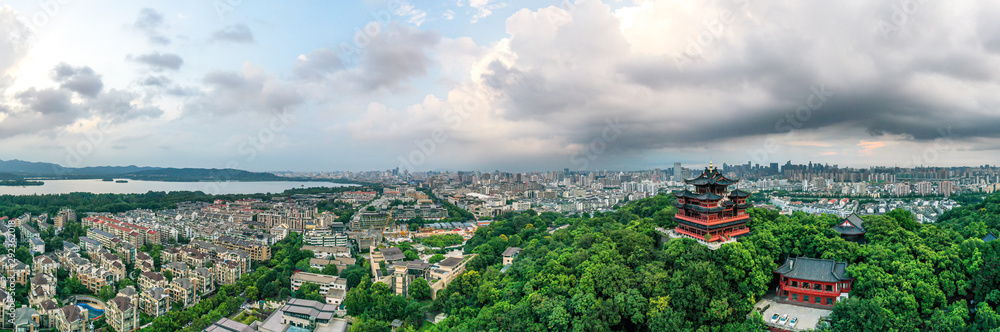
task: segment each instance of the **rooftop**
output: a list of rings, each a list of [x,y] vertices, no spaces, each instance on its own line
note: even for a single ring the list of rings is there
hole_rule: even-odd
[[[835,283],[840,281],[851,280],[855,279],[848,275],[846,268],[848,264],[845,262],[837,262],[833,260],[825,259],[816,259],[804,257],[787,258],[784,264],[774,271],[788,278],[804,280]]]

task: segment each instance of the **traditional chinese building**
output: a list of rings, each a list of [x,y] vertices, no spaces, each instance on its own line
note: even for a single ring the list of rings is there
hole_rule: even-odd
[[[678,210],[673,219],[678,223],[675,231],[681,234],[709,242],[724,241],[747,235],[751,232],[745,224],[752,219],[745,211],[752,205],[746,201],[750,193],[740,190],[728,191],[728,186],[736,184],[739,180],[727,178],[711,165],[698,177],[684,181],[696,188],[694,192],[686,190],[673,193],[677,198],[675,205]]]
[[[863,225],[865,221],[856,214],[852,214],[840,222],[836,227],[831,228],[842,236],[845,240],[857,242],[864,242],[864,234],[867,232]]]
[[[797,303],[824,306],[832,306],[839,300],[847,299],[854,279],[846,271],[848,263],[826,259],[800,258],[787,258],[784,264],[774,271],[779,277],[779,284],[777,292],[779,300]]]

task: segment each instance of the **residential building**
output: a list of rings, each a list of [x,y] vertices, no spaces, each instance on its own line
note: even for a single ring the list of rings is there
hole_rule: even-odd
[[[135,306],[134,299],[122,296],[118,296],[107,301],[105,307],[105,320],[110,327],[116,331],[123,332],[136,330],[139,326],[139,310]]]
[[[225,236],[222,236],[214,241],[215,244],[220,245],[229,249],[236,249],[244,251],[249,254],[251,259],[259,261],[265,261],[271,258],[270,246]]]
[[[23,306],[14,310],[13,325],[13,331],[18,332],[34,332],[40,328],[41,316],[34,308]]]
[[[162,287],[158,287],[147,288],[143,288],[143,292],[139,295],[140,309],[145,313],[153,317],[159,316],[165,314],[170,310],[170,296],[169,291]]]
[[[187,277],[190,269],[188,265],[184,263],[180,262],[173,262],[167,264],[163,266],[162,271],[170,271],[172,274],[174,279]]]
[[[157,287],[164,288],[167,286],[167,282],[165,278],[161,273],[157,272],[147,271],[140,274],[138,279],[138,283],[143,290],[151,289]]]
[[[171,302],[179,303],[184,308],[194,305],[198,298],[196,289],[194,283],[192,283],[190,279],[179,277],[175,277],[173,281],[170,283],[169,292],[171,298]]]
[[[394,290],[395,294],[406,296],[409,292],[409,286],[412,281],[417,278],[422,278],[427,279],[427,275],[431,265],[421,260],[414,260],[412,261],[397,261],[392,264],[392,284],[390,284],[390,288]]]
[[[44,240],[43,242],[40,238],[36,238],[32,237],[34,238],[29,238],[29,246],[28,246],[30,253],[34,254],[39,253],[45,253],[45,247]]]
[[[35,273],[46,273],[55,274],[60,265],[57,260],[47,255],[40,255],[33,258],[34,262],[32,268]]]
[[[236,283],[244,272],[242,269],[242,265],[232,261],[223,261],[215,264],[215,278],[216,282],[222,285],[230,285]]]
[[[189,276],[191,280],[195,285],[197,292],[202,295],[212,293],[215,289],[215,278],[213,272],[208,269],[203,267],[199,267],[190,271]]]
[[[67,305],[56,311],[55,319],[54,319],[56,329],[61,332],[89,332],[88,319],[89,321],[88,310],[76,305]]]

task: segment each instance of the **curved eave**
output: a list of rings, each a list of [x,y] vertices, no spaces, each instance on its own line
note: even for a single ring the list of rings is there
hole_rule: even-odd
[[[747,218],[721,224],[711,225],[707,226],[677,218],[675,216],[674,220],[680,223],[694,227],[711,230],[727,227],[735,225],[747,223],[752,220],[752,216]]]

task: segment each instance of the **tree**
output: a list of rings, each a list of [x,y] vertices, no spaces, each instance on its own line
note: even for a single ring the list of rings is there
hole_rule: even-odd
[[[106,301],[114,297],[115,297],[116,294],[114,290],[111,286],[107,285],[104,285],[100,290],[97,295],[100,298],[105,301]]]
[[[324,267],[320,273],[326,275],[334,276],[338,275],[338,269],[336,265],[334,264],[329,264]]]
[[[428,263],[433,264],[437,263],[445,259],[445,256],[441,254],[436,254],[434,255],[428,259]]]
[[[426,279],[420,278],[415,278],[410,284],[409,294],[413,299],[418,300],[425,300],[430,299],[431,291],[430,286]]]
[[[347,283],[349,288],[353,288],[359,285],[363,279],[369,275],[369,270],[363,267],[354,265],[347,268],[340,272],[340,277],[347,279]]]
[[[403,252],[405,259],[410,261],[419,259],[419,256],[416,251],[411,249],[412,250],[407,250]]]
[[[259,293],[258,289],[254,286],[250,286],[245,289],[245,297],[250,300],[255,300],[259,299]]]
[[[172,282],[172,281],[174,277],[173,272],[170,270],[164,270],[163,272],[163,276],[165,277],[168,282]]]

